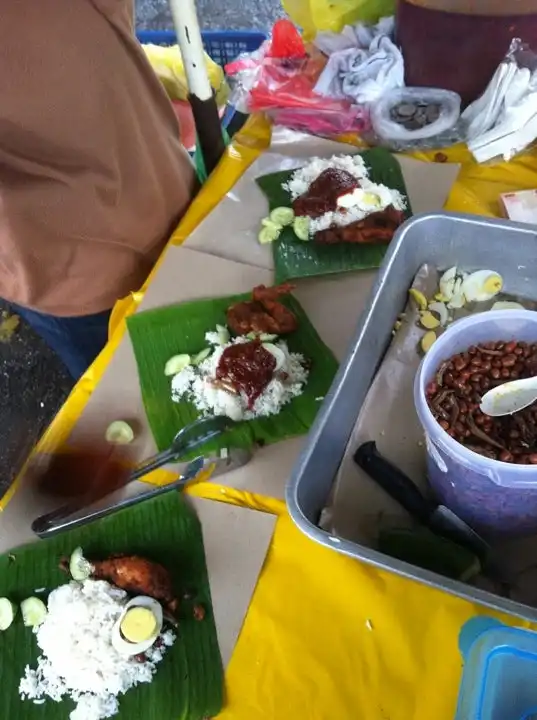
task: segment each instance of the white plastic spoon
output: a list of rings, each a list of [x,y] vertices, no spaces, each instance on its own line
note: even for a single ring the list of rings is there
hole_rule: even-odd
[[[480,406],[481,411],[485,414],[492,417],[498,417],[513,414],[524,409],[537,401],[537,377],[509,381],[488,391],[482,398]]]

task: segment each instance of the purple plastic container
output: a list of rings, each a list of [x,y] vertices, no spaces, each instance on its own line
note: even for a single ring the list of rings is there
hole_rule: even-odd
[[[537,312],[520,310],[504,310],[480,313],[455,322],[436,341],[423,360],[416,376],[414,387],[415,406],[426,436],[428,480],[439,500],[476,530],[487,535],[502,535],[519,536],[537,533],[537,466],[521,466],[488,459],[466,448],[448,435],[435,420],[426,402],[425,389],[443,361],[480,343],[499,340],[537,342]]]

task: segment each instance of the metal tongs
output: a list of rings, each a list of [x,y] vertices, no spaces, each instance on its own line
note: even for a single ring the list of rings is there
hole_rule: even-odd
[[[176,480],[168,484],[156,487],[136,481],[152,471],[170,463],[175,463],[182,457],[222,434],[235,424],[223,415],[199,420],[187,426],[178,432],[169,449],[162,451],[142,462],[132,470],[123,486],[101,496],[83,496],[51,512],[36,518],[32,524],[32,531],[42,538],[47,538],[69,529],[83,525],[144,501],[175,490],[180,490],[204,470],[212,468],[212,477],[242,466],[250,460],[252,451],[233,447],[223,449],[218,456],[206,458],[201,456],[190,462],[181,464],[180,474]]]

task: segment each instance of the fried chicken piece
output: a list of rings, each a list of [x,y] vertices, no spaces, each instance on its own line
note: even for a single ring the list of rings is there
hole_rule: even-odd
[[[315,243],[324,244],[352,243],[387,244],[391,241],[395,232],[404,220],[404,213],[395,209],[392,205],[384,210],[371,214],[363,219],[342,227],[336,226],[317,232],[314,237]]]
[[[178,601],[174,594],[170,575],[166,568],[159,564],[138,556],[120,556],[111,557],[102,561],[92,562],[93,569],[92,578],[105,580],[129,593],[146,595],[153,598],[161,603],[173,614],[178,608]]]
[[[273,302],[277,300],[277,298],[291,293],[295,286],[289,283],[284,283],[277,286],[267,287],[264,285],[260,285],[255,287],[252,292],[252,296],[253,300],[264,304],[266,302]]]
[[[277,298],[290,292],[295,287],[287,283],[279,286],[267,288],[263,285],[257,286],[252,293],[252,300],[235,304],[227,309],[227,324],[236,335],[245,335],[251,332],[258,334],[264,333],[281,335],[293,332],[298,326],[298,322],[295,316],[289,309],[279,302]]]
[[[266,312],[261,304],[251,301],[246,301],[235,304],[229,307],[226,314],[227,320],[227,324],[235,335],[246,335],[250,332],[263,333],[273,332],[271,328],[272,323],[272,319]]]

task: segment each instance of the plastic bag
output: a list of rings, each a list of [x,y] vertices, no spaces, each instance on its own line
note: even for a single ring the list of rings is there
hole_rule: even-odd
[[[339,100],[323,97],[313,91],[327,60],[326,56],[313,46],[304,46],[296,28],[288,21],[278,21],[274,26],[272,38],[264,43],[256,52],[242,56],[226,66],[226,71],[233,84],[230,102],[237,110],[248,113],[270,111],[272,117],[282,123],[288,120],[294,124],[290,126],[318,134],[321,125],[323,129],[322,135],[340,135],[342,125],[357,133],[362,129],[367,118],[367,113],[347,100]],[[291,109],[301,113],[288,114]]]
[[[271,38],[262,44],[259,49],[251,53],[242,54],[235,60],[225,66],[226,74],[233,80],[233,88],[229,103],[242,112],[261,111],[271,107],[285,106],[311,94],[312,84],[310,80],[311,76],[318,77],[326,63],[326,58],[316,50],[313,58],[309,56],[298,30],[287,20],[279,20],[274,25]]]
[[[164,86],[171,100],[186,100],[188,95],[188,87],[181,54],[178,45],[164,47],[150,44],[145,44],[143,48],[155,72]],[[230,89],[225,81],[224,70],[205,53],[205,61],[210,82],[216,94],[217,105],[222,106],[226,104]]]
[[[267,113],[275,125],[279,125],[294,130],[324,137],[335,137],[349,133],[356,134],[362,134],[370,131],[370,123],[369,114],[364,107],[350,105],[346,112],[326,110],[320,111],[304,108],[296,108],[274,109]]]
[[[249,95],[249,108],[251,112],[260,111],[275,107],[307,107],[319,109],[337,109],[340,103],[329,98],[325,98],[314,93],[314,88],[321,73],[326,64],[326,58],[313,47],[311,54],[304,58],[282,60],[268,57],[264,59],[254,85],[251,89]]]
[[[466,131],[468,146],[474,157],[480,163],[498,159],[507,161],[526,148],[537,139],[537,54],[519,39],[514,39],[504,60],[498,67],[483,95],[465,109],[461,117]]]
[[[374,23],[384,16],[395,15],[396,0],[282,0],[282,4],[287,13],[294,23],[303,29],[304,38],[309,41],[313,39],[319,30],[327,30],[340,33],[344,26],[360,22],[367,22]]]
[[[463,137],[458,122],[460,114],[461,97],[452,91],[433,88],[407,88],[393,89],[381,96],[371,109],[371,123],[376,143],[397,151],[443,147],[461,141]]]

